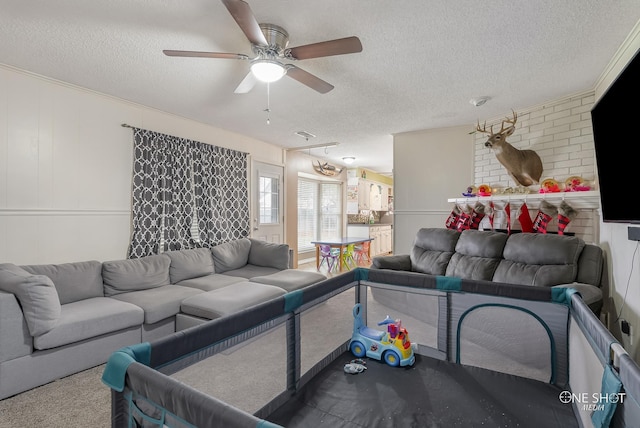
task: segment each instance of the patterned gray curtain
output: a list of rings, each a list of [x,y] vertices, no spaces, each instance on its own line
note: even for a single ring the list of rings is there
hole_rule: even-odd
[[[248,183],[247,178],[247,154],[177,137],[137,128],[134,128],[134,147],[132,219],[132,238],[128,253],[129,259],[160,253],[164,251],[213,245],[249,235]]]
[[[247,169],[248,162],[246,153],[209,145],[198,146],[198,156],[194,158],[194,189],[198,223],[199,240],[202,246],[209,247],[232,240],[248,236],[250,226]]]

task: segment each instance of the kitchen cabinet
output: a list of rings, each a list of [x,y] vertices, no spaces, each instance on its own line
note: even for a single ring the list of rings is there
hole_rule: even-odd
[[[389,185],[359,177],[355,174],[355,170],[348,170],[347,189],[347,214],[358,214],[361,210],[384,211],[389,211],[389,198],[390,190]]]
[[[372,225],[366,224],[360,225],[348,225],[347,230],[347,235],[350,237],[357,237],[372,238],[370,250],[372,256],[386,255],[393,251],[393,247],[392,226],[389,224],[374,224]]]
[[[367,180],[362,179],[358,181],[358,208],[361,210],[371,210],[371,194],[371,185],[372,183]]]

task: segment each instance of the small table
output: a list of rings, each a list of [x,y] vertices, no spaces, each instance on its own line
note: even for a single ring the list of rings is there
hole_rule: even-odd
[[[342,270],[343,264],[342,255],[347,245],[354,244],[359,244],[372,241],[375,238],[352,237],[354,238],[346,237],[341,238],[324,240],[320,241],[312,241],[311,244],[314,244],[316,248],[316,266],[319,271],[320,263],[320,245],[328,245],[332,248],[340,248],[340,257],[338,258],[338,262],[339,272],[343,271]],[[367,254],[370,260],[370,246]]]

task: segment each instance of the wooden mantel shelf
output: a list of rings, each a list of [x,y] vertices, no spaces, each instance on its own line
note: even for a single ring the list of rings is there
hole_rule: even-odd
[[[563,199],[575,209],[600,209],[600,195],[598,190],[592,191],[567,192],[547,193],[527,193],[496,194],[489,196],[480,196],[466,197],[462,196],[448,199],[448,202],[459,204],[471,204],[476,202],[485,203],[492,201],[499,202],[509,202],[519,206],[525,201],[528,205],[537,207],[541,201],[545,200],[553,204],[559,204]]]

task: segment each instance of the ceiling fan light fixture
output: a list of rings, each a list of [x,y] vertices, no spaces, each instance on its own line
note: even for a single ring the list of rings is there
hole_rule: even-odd
[[[277,61],[268,59],[261,59],[254,61],[251,65],[251,70],[254,76],[259,80],[263,82],[268,83],[274,82],[282,78],[286,72],[285,68],[282,64]]]
[[[351,156],[347,156],[349,157],[343,157],[342,159],[344,162],[345,163],[349,165],[354,163],[353,162],[355,161],[355,157]]]

